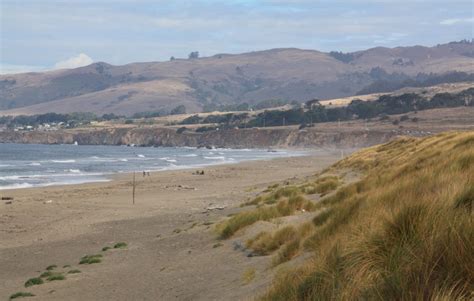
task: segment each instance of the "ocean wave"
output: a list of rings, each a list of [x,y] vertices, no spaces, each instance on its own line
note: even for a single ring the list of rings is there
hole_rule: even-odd
[[[195,154],[187,154],[185,155],[181,155],[181,157],[196,157],[199,155]]]
[[[35,186],[29,183],[14,183],[16,184],[11,184],[3,186],[0,186],[0,190],[18,189],[25,188],[30,188]]]
[[[70,159],[68,160],[51,160],[51,162],[56,163],[75,163],[76,161],[77,160]]]
[[[136,156],[140,158],[145,158],[145,155],[139,154]]]
[[[79,173],[82,172],[78,169],[69,169],[69,172],[74,173]]]
[[[33,162],[26,165],[30,166],[41,166],[41,163],[37,162]]]
[[[166,161],[166,162],[175,163],[178,161],[174,159],[169,159],[167,160]]]
[[[205,156],[202,158],[210,160],[225,160],[225,157],[223,156],[215,156],[209,157]]]

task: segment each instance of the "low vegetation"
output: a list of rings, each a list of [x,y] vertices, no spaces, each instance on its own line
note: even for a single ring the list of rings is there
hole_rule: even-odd
[[[450,132],[424,138],[400,138],[389,143],[362,150],[338,162],[316,178],[300,185],[271,187],[251,201],[246,202],[244,206],[256,206],[232,217],[217,226],[221,238],[227,238],[258,221],[268,221],[293,214],[307,206],[311,219],[301,219],[300,223],[285,224],[277,230],[261,232],[246,242],[246,247],[252,250],[254,255],[272,255],[272,265],[276,266],[303,253],[314,254],[313,258],[301,267],[279,272],[270,289],[262,296],[261,300],[455,300],[471,298],[474,286],[474,222],[472,209],[474,201],[474,132]],[[360,175],[358,180],[344,184],[339,176],[345,174],[350,169]],[[316,202],[308,202],[308,194],[317,193],[325,196]]]
[[[123,242],[118,242],[120,243],[116,243],[114,246],[114,249],[123,248],[127,247],[127,243]]]
[[[67,272],[69,274],[76,274],[81,273],[81,271],[77,269],[74,269]]]
[[[36,278],[31,278],[26,281],[24,285],[26,287],[34,286],[35,285],[40,285],[44,283],[43,279],[42,279],[38,277],[34,277]]]
[[[312,211],[315,209],[315,205],[309,200],[308,200],[300,193],[300,189],[296,187],[284,187],[256,202],[256,204],[264,203],[263,205],[255,210],[245,211],[237,214],[233,216],[228,220],[220,224],[217,228],[220,238],[225,239],[230,237],[240,229],[253,224],[258,221],[267,221],[279,217],[291,215],[296,211]]]
[[[35,295],[29,292],[19,292],[12,294],[9,298],[9,300],[13,300],[14,299],[26,297],[31,297],[35,296]]]
[[[249,283],[254,279],[256,274],[256,270],[253,268],[249,268],[245,270],[242,276],[242,280],[244,284],[248,284]]]
[[[104,257],[100,254],[97,254],[93,255],[87,255],[81,258],[79,264],[92,264],[99,263],[102,261],[102,257]]]
[[[355,169],[364,173],[360,180],[340,188],[336,193],[323,198],[318,205],[321,210],[314,217],[307,235],[285,248],[281,247],[278,253],[284,256],[302,248],[306,251],[314,253],[313,259],[295,270],[287,270],[276,277],[272,286],[260,299],[265,300],[455,300],[471,298],[474,286],[474,224],[472,209],[474,198],[474,132],[460,133],[446,133],[422,139],[405,138],[361,151],[337,163],[329,171]],[[250,245],[268,252],[278,240],[275,234],[263,234]]]
[[[50,281],[54,281],[65,280],[66,278],[63,274],[59,273],[54,273],[48,277],[47,280]]]

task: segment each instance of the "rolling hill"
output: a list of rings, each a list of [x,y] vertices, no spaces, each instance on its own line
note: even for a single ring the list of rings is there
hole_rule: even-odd
[[[97,114],[112,113],[128,115],[138,112],[168,110],[183,104],[189,112],[198,112],[211,105],[234,104],[246,102],[250,104],[269,99],[280,99],[302,101],[314,98],[326,99],[356,95],[362,91],[368,93],[381,92],[409,85],[418,85],[454,81],[460,76],[471,76],[474,72],[474,42],[462,41],[428,47],[419,46],[390,48],[379,47],[352,53],[331,52],[327,53],[311,50],[289,49],[276,49],[240,54],[220,54],[200,59],[178,59],[167,62],[134,63],[121,66],[114,66],[101,62],[74,69],[0,76],[0,115],[35,114],[49,112],[65,113],[70,112],[93,112]]]

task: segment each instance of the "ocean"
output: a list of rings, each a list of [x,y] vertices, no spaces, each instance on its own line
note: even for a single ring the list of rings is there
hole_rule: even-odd
[[[244,161],[268,159],[304,155],[304,151],[274,150],[270,151],[263,149],[214,149],[179,147],[143,147],[109,146],[61,145],[11,144],[0,144],[0,190],[21,188],[109,181],[111,175],[119,173],[150,171],[160,171],[178,169],[192,168],[229,163],[236,163]]]

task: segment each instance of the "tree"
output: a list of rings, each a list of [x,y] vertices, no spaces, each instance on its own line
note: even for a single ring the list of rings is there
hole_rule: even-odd
[[[181,114],[185,114],[186,113],[186,109],[184,105],[180,105],[171,110],[170,114],[173,115]]]
[[[170,58],[170,61],[174,61],[175,59],[174,55],[173,57],[172,55]]]
[[[199,58],[199,53],[198,51],[195,51],[191,52],[188,56],[189,59],[195,59]]]

